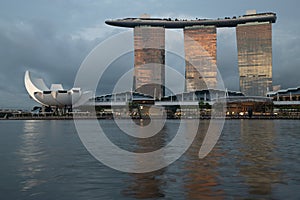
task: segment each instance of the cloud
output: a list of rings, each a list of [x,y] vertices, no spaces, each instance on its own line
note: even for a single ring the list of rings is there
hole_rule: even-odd
[[[125,0],[119,1],[115,0],[95,1],[97,0],[77,1],[65,0],[67,1],[54,0],[50,2],[44,1],[23,1],[10,0],[10,1],[0,1],[0,107],[22,107],[36,103],[27,96],[23,82],[24,72],[28,69],[43,77],[48,84],[55,83],[63,83],[66,88],[72,87],[76,73],[82,61],[97,44],[114,34],[127,30],[123,28],[111,27],[104,24],[105,19],[129,17],[136,17],[148,12],[151,16],[193,19],[197,18],[213,18],[236,15],[242,15],[246,10],[256,8],[259,12],[270,11],[277,12],[278,20],[273,26],[273,78],[274,84],[281,84],[283,88],[300,85],[299,75],[300,51],[300,27],[298,21],[300,14],[297,10],[299,3],[291,0],[274,2],[270,4],[269,0],[256,0],[245,2],[238,2],[231,0],[225,1],[203,1],[155,0],[147,1]],[[227,88],[238,91],[238,76],[235,31],[231,29],[218,29],[218,66]],[[131,67],[132,61],[127,62],[127,66]]]
[[[295,87],[300,85],[300,81],[299,79],[300,73],[299,68],[300,70],[300,45],[298,44],[300,40],[300,34],[299,30],[298,33],[294,31],[288,30],[277,30],[274,34],[273,43],[273,79],[275,85],[280,85],[283,87],[281,88]]]
[[[72,38],[72,34],[63,34],[56,32],[57,26],[48,21],[26,20],[21,21],[15,20],[10,22],[0,22],[0,45],[1,65],[1,86],[0,94],[2,98],[0,100],[0,107],[4,107],[9,104],[13,105],[17,100],[23,102],[15,104],[14,106],[24,105],[24,102],[30,104],[31,99],[17,98],[27,93],[25,92],[23,81],[23,77],[26,70],[30,70],[43,77],[48,84],[55,83],[63,83],[65,87],[71,88],[73,85],[74,78],[81,62],[90,51],[99,41],[83,38]],[[16,99],[12,100],[10,95],[7,94],[14,94]]]
[[[222,28],[217,30],[217,61],[218,69],[223,80],[226,88],[233,90],[239,91],[239,75],[237,57],[237,48],[235,30],[234,28]]]

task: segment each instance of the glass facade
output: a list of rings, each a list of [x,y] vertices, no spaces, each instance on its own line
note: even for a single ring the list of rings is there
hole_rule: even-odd
[[[184,27],[184,42],[186,65],[186,82],[185,87],[187,92],[198,90],[201,90],[209,88],[216,88],[217,82],[217,75],[216,52],[216,40],[217,35],[215,26],[195,26],[191,27]]]
[[[164,85],[165,83],[165,29],[162,27],[139,26],[134,28],[134,90],[138,92],[150,95],[157,98],[164,97],[165,93]]]
[[[267,22],[265,23],[258,23],[242,24],[237,26],[236,31],[237,40],[238,56],[238,63],[240,79],[240,91],[248,96],[265,96],[269,89],[271,90],[272,86],[272,28],[271,23]]]

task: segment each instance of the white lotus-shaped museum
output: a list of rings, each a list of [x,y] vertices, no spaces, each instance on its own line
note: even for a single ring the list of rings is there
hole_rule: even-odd
[[[24,79],[25,85],[25,87],[31,98],[32,98],[37,102],[45,106],[54,106],[63,108],[64,107],[69,107],[71,106],[76,107],[83,103],[85,101],[89,99],[91,95],[92,94],[88,91],[85,92],[81,91],[81,88],[73,88],[69,90],[65,90],[62,85],[63,84],[52,84],[50,88],[51,89],[49,89],[41,78],[32,78],[30,72],[26,70]]]

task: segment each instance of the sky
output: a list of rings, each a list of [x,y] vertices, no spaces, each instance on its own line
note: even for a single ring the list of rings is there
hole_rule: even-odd
[[[55,83],[62,83],[65,88],[72,88],[76,74],[81,64],[90,51],[103,41],[112,36],[121,32],[127,31],[129,29],[109,26],[103,22],[108,19],[131,17],[138,17],[145,13],[154,17],[191,19],[200,18],[219,18],[244,15],[247,10],[257,10],[257,12],[276,12],[278,21],[273,25],[273,85],[281,85],[281,88],[295,87],[300,86],[300,30],[299,13],[300,2],[296,0],[252,0],[248,1],[234,0],[136,0],[28,0],[0,0],[0,108],[30,109],[36,104],[28,95],[24,86],[24,72],[29,70],[43,78],[48,85]],[[226,87],[231,90],[239,90],[235,30],[231,28],[218,29],[217,46],[217,59],[218,67]],[[133,55],[127,55],[127,58],[123,58],[128,68],[133,66]],[[107,82],[101,86],[104,90],[111,83]],[[124,62],[115,61],[116,68]]]

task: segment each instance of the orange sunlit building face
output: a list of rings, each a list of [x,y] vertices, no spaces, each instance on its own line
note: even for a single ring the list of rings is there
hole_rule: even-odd
[[[182,20],[167,18],[149,18],[149,16],[144,16],[140,18],[128,18],[113,20],[107,20],[105,23],[109,25],[130,28],[134,28],[134,48],[135,55],[134,68],[134,87],[135,91],[150,95],[158,98],[164,95],[165,91],[164,87],[165,79],[165,28],[184,29],[184,44],[186,65],[185,68],[185,90],[188,92],[199,90],[203,90],[209,88],[214,90],[217,86],[217,49],[216,45],[217,37],[216,28],[235,27],[237,39],[239,75],[240,81],[240,91],[248,96],[265,96],[268,90],[272,89],[272,23],[275,23],[277,18],[276,13],[269,12],[261,13],[256,13],[256,11],[250,11],[245,15],[237,17],[226,17],[223,19],[208,19]]]
[[[238,63],[240,79],[240,91],[248,96],[265,96],[268,90],[272,88],[272,28],[271,23],[267,22],[265,23],[251,23],[238,25],[236,29],[237,40],[238,54]]]
[[[134,87],[135,91],[150,95],[157,98],[164,96],[165,72],[165,29],[162,27],[138,26],[134,28]]]
[[[216,40],[217,35],[215,26],[195,26],[191,27],[184,27],[184,42],[186,65],[186,83],[185,87],[187,92],[205,89],[210,88],[216,88],[217,80],[217,75],[216,52]]]

